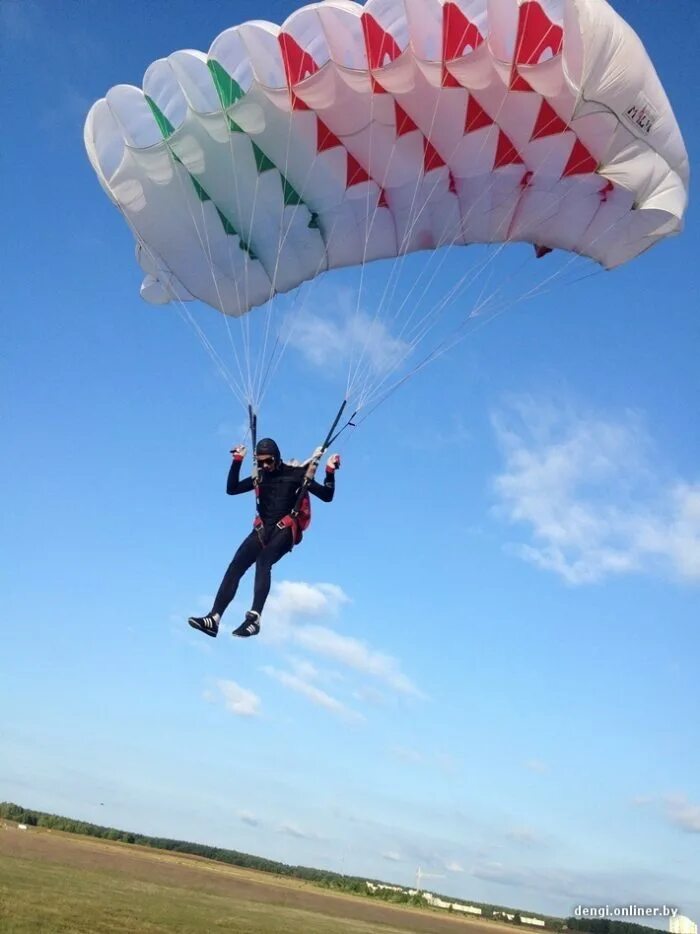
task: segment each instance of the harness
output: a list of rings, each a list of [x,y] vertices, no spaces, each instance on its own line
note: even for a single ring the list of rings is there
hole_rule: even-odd
[[[290,513],[281,519],[275,524],[275,528],[282,530],[289,527],[292,531],[292,542],[293,546],[298,544],[301,539],[301,531],[298,520],[294,519]],[[264,547],[266,544],[264,537],[264,523],[260,517],[256,516],[253,525],[254,529],[257,533],[261,543]]]
[[[292,547],[300,543],[303,532],[309,527],[311,519],[311,507],[309,494],[305,491],[298,509],[296,503],[292,512],[282,517],[274,526],[281,531],[288,528],[292,530]],[[258,513],[254,519],[253,528],[257,533],[262,545],[266,544],[264,538],[265,524]]]
[[[298,490],[296,500],[291,512],[276,523],[276,528],[282,530],[289,527],[292,531],[292,547],[300,542],[304,530],[310,525],[311,517],[309,487],[313,480],[321,458],[332,442],[349,426],[354,426],[353,420],[355,413],[341,430],[336,433],[336,429],[347,404],[347,400],[344,400],[323,443],[319,449],[319,454],[310,461],[302,482]],[[256,515],[253,525],[263,547],[265,546],[264,535],[264,523],[259,513],[260,485],[260,478],[254,453],[252,475],[256,504]],[[248,408],[253,453],[257,446],[257,415],[249,403]]]

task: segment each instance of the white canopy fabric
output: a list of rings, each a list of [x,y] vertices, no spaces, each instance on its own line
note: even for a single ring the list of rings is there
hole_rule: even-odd
[[[522,242],[582,254],[610,269],[629,260],[682,227],[690,171],[683,141],[665,92],[638,37],[605,0],[370,0],[365,6],[346,0],[326,0],[300,8],[281,26],[256,20],[228,29],[216,38],[208,53],[180,50],[150,65],[141,88],[117,85],[91,108],[84,128],[87,153],[104,189],[121,210],[137,239],[137,257],[144,271],[143,298],[158,304],[197,298],[228,315],[240,315],[328,269],[457,244]]]

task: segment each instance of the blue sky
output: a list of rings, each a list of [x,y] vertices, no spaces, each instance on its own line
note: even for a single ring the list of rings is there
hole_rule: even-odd
[[[344,460],[333,505],[317,504],[305,544],[279,566],[261,637],[241,644],[228,634],[248,605],[251,581],[245,582],[216,642],[188,630],[186,616],[207,609],[222,573],[251,520],[252,503],[223,494],[231,444],[243,438],[244,413],[177,312],[142,303],[130,234],[99,188],[82,148],[82,123],[90,104],[116,82],[138,83],[149,62],[182,47],[206,49],[221,29],[255,15],[280,22],[295,6],[286,2],[124,2],[117,5],[5,0],[1,7],[5,157],[3,322],[4,546],[2,604],[0,798],[127,829],[213,843],[274,858],[410,884],[420,864],[436,891],[564,915],[579,903],[676,904],[692,917],[700,916],[700,725],[698,697],[700,544],[697,212],[691,203],[685,233],[618,271],[554,289],[490,321],[409,383],[340,444]],[[278,439],[285,455],[306,456],[318,441],[342,398],[337,355],[310,341],[289,351],[260,412],[262,431]],[[668,90],[693,163],[699,146],[694,74],[700,10],[689,4],[675,21],[653,0],[617,0],[615,7],[640,33]],[[344,340],[343,303],[356,301],[357,278],[346,272],[320,282],[304,305],[312,318],[327,312],[335,342]],[[368,271],[360,303],[367,315],[389,272],[381,264]],[[218,315],[200,308],[201,322],[224,353],[228,342]],[[501,269],[518,270],[526,254],[516,247]],[[406,263],[406,276],[420,274],[420,258]]]

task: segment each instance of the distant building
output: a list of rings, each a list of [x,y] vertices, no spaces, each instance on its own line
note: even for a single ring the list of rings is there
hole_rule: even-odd
[[[384,884],[378,884],[365,880],[365,884],[370,892],[375,892],[379,890],[402,892],[410,896],[420,895],[425,902],[432,907],[478,916],[482,915],[482,909],[475,906],[446,900],[429,892],[420,890],[414,888],[406,889],[400,886]],[[545,928],[545,920],[532,916],[520,916],[523,924]],[[504,912],[495,912],[494,917],[513,921],[516,914]],[[691,930],[673,931],[672,934],[697,934],[697,929]]]
[[[439,908],[449,908],[451,903],[431,894],[432,893],[426,892],[422,892],[423,899],[428,902],[431,906]]]
[[[482,909],[474,906],[453,902],[446,901],[428,892],[423,892],[422,895],[424,900],[433,907],[448,909],[478,915],[482,915]]]
[[[521,922],[530,926],[545,927],[545,920],[531,916],[521,916],[520,917]],[[513,922],[515,918],[515,914],[506,912],[494,912],[494,919],[504,919]]]
[[[698,929],[697,924],[687,917],[682,915],[678,915],[669,919],[669,931],[673,934],[697,934]]]
[[[482,909],[475,906],[452,902],[452,906],[453,910],[476,915],[482,915]]]
[[[379,890],[384,890],[401,892],[405,890],[402,887],[393,885],[383,884],[375,884],[366,880],[366,885],[369,890],[373,892]]]

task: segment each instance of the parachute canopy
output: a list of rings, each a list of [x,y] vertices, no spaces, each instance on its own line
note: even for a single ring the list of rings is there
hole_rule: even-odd
[[[348,0],[326,0],[300,8],[280,26],[256,20],[225,30],[207,52],[179,51],[150,65],[141,88],[117,85],[91,108],[85,126],[85,145],[102,186],[124,215],[137,240],[137,257],[145,273],[142,296],[155,304],[197,298],[227,314],[238,315],[330,269],[452,244],[525,242],[581,254],[609,268],[622,264],[681,227],[687,199],[688,161],[682,138],[663,88],[638,37],[604,0],[370,0],[363,6]]]

